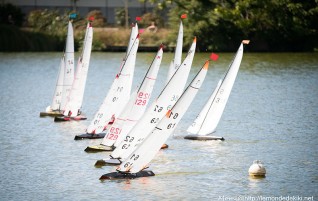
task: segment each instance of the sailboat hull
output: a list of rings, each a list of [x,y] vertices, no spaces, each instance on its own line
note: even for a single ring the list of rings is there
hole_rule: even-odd
[[[150,170],[145,170],[132,174],[127,174],[119,172],[113,172],[106,174],[103,175],[98,179],[103,180],[112,180],[129,179],[133,179],[142,177],[146,177],[155,176],[155,174]]]
[[[48,117],[46,116],[54,117],[58,117],[56,116],[61,117],[64,115],[60,112],[58,111],[52,111],[50,112],[40,112],[40,117]]]
[[[94,134],[86,133],[87,134],[76,135],[74,138],[74,140],[78,140],[89,139],[97,139],[104,138],[105,134],[105,133]]]
[[[97,152],[108,151],[113,151],[114,148],[109,146],[101,145],[97,145],[93,146],[89,146],[83,151],[88,152],[95,152],[93,153]]]
[[[184,139],[193,140],[199,140],[203,141],[210,140],[219,140],[223,141],[224,139],[225,138],[221,137],[210,135],[188,135],[184,137]]]
[[[114,166],[122,164],[120,163],[122,162],[118,159],[114,158],[110,158],[106,159],[102,159],[97,161],[96,160],[95,167],[110,166]]]
[[[54,122],[58,122],[69,121],[73,120],[77,121],[81,120],[85,120],[88,119],[84,116],[69,117],[65,116],[57,116],[54,118]]]

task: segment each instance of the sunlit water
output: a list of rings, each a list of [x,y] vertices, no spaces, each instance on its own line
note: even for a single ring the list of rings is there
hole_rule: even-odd
[[[318,197],[318,54],[311,53],[283,54],[261,54],[245,53],[241,67],[220,123],[215,134],[224,137],[226,141],[194,141],[184,140],[187,128],[192,122],[212,92],[218,81],[224,74],[234,54],[230,53],[221,53],[218,61],[212,63],[205,81],[195,99],[173,134],[167,142],[169,149],[159,152],[149,167],[157,176],[124,181],[99,181],[100,175],[114,171],[114,167],[94,168],[95,161],[105,157],[108,153],[87,153],[83,150],[90,145],[100,144],[101,140],[92,140],[74,141],[74,136],[83,133],[102,102],[118,70],[124,53],[93,53],[87,81],[83,110],[89,120],[77,122],[54,123],[52,117],[40,118],[38,114],[50,104],[57,76],[60,53],[0,53],[0,107],[2,115],[0,119],[0,172],[0,200],[219,200],[241,196],[313,196],[315,201]],[[151,62],[154,53],[139,53],[137,57],[134,84],[134,89],[140,82]],[[165,53],[152,99],[158,95],[163,86],[172,54]],[[248,168],[255,159],[263,161],[267,171],[266,179],[253,179],[248,176]],[[208,54],[196,53],[189,78],[189,83],[207,58]]]

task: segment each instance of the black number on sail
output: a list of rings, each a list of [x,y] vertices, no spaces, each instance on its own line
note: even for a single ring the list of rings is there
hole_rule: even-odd
[[[176,119],[178,117],[178,113],[174,113],[172,111],[169,116],[169,118],[173,117],[171,118]]]
[[[139,158],[139,155],[136,155],[134,154],[129,158],[132,159],[135,161]]]
[[[126,136],[126,139],[123,141],[128,142],[133,142],[134,138],[135,137]]]
[[[123,88],[124,87],[119,87],[118,86],[117,91],[122,92]]]
[[[153,118],[150,123],[157,123],[159,120],[159,118]]]
[[[128,149],[130,146],[130,144],[124,144],[122,147],[122,149]]]
[[[128,162],[126,163],[125,163],[124,167],[126,168],[132,166],[133,163]]]
[[[154,111],[161,112],[163,108],[164,107],[158,107],[160,106],[156,105]]]
[[[168,123],[167,129],[171,129],[172,128],[175,126],[175,122],[174,124],[170,123],[169,125]]]

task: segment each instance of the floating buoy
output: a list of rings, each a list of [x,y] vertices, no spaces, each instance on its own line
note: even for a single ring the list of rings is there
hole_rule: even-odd
[[[266,173],[266,170],[261,161],[257,160],[256,160],[252,162],[254,163],[250,166],[250,167],[248,171],[250,176],[258,178],[264,178]]]

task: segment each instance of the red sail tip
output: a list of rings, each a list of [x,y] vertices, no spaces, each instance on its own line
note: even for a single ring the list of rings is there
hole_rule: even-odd
[[[216,61],[217,60],[219,56],[217,54],[213,53],[210,55],[210,59],[213,59],[211,60]]]
[[[159,49],[163,49],[164,47],[164,45],[162,43],[159,48]]]
[[[182,14],[181,17],[181,19],[186,19],[187,18],[187,14]]]
[[[141,19],[141,17],[137,16],[136,19],[136,21],[140,21]]]
[[[91,22],[94,21],[94,16],[90,16],[88,20]]]

